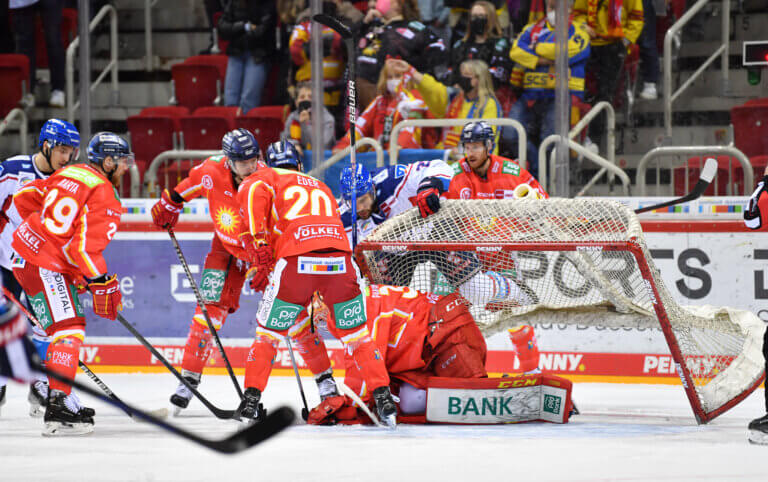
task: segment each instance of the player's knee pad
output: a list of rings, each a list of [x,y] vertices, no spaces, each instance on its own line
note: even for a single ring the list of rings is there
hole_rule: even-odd
[[[84,331],[81,327],[80,329],[69,329],[63,333],[61,332],[54,334],[53,339],[48,349],[45,364],[47,368],[70,379],[74,379],[77,368],[79,356],[79,352],[84,336]],[[67,384],[53,379],[49,379],[49,385],[51,389],[59,390],[67,394],[71,393],[71,386]]]
[[[538,368],[540,354],[535,335],[533,326],[529,325],[523,325],[508,330],[513,349],[517,356],[520,364],[519,371],[528,372]]]
[[[216,330],[221,329],[229,313],[228,309],[215,305],[205,305],[212,324]],[[193,324],[196,323],[204,327],[208,327],[206,320],[199,306],[197,306],[193,318]]]
[[[259,335],[257,331],[257,336],[250,349],[246,360],[245,373],[245,388],[253,387],[263,392],[265,388],[274,363],[276,359],[278,342],[279,341],[264,334]]]

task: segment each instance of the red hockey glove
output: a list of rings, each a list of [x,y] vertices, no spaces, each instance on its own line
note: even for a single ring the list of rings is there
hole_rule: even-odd
[[[88,289],[92,292],[94,313],[102,317],[114,320],[117,316],[117,312],[122,310],[120,286],[115,274],[110,277],[106,275],[96,281],[89,282]]]
[[[183,208],[183,203],[180,203],[173,200],[169,191],[166,188],[162,193],[159,201],[151,208],[151,213],[154,224],[161,229],[166,229],[174,227],[178,220],[179,215]]]
[[[440,195],[444,189],[443,183],[438,178],[432,177],[428,177],[421,181],[418,188],[416,199],[417,204],[421,217],[425,218],[430,215],[437,213],[440,208]]]
[[[241,243],[246,252],[248,260],[251,265],[249,272],[254,272],[250,282],[250,287],[256,291],[262,291],[266,288],[268,276],[274,263],[274,259],[271,247],[263,241],[258,241],[249,233],[245,233],[240,236]]]
[[[317,406],[310,411],[308,418],[307,423],[313,425],[334,425],[338,424],[345,425],[350,425],[364,423],[358,416],[356,408],[352,406],[352,402],[346,397],[341,395],[328,398],[324,400]]]

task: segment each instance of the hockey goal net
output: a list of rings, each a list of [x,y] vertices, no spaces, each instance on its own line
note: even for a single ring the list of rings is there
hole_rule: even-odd
[[[547,200],[445,200],[438,213],[423,220],[414,208],[382,224],[357,246],[356,255],[362,270],[372,283],[403,285],[423,291],[443,294],[458,291],[467,301],[478,325],[486,336],[515,325],[549,323],[598,327],[661,328],[696,418],[703,424],[737,404],[759,385],[764,375],[761,347],[764,325],[756,315],[742,310],[710,307],[683,307],[677,304],[665,287],[649,253],[637,216],[623,204],[608,200],[551,199]]]

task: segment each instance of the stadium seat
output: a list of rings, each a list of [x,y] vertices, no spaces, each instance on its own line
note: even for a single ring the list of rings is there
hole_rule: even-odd
[[[221,149],[222,139],[225,133],[235,128],[235,118],[238,107],[231,107],[209,106],[199,108],[190,116],[186,116],[180,119],[181,125],[181,131],[183,135],[183,145],[185,149]]]
[[[131,139],[132,148],[136,157],[137,166],[143,179],[144,173],[153,159],[161,152],[178,147],[178,134],[181,130],[180,118],[189,114],[189,110],[185,107],[173,106],[158,106],[145,108],[137,115],[127,117],[127,124]]]
[[[5,117],[9,111],[18,106],[19,102],[28,90],[30,83],[30,70],[29,59],[27,56],[19,54],[5,54],[0,56],[0,84],[2,87],[0,90],[0,118]]]
[[[756,99],[751,99],[746,101],[743,105],[747,106],[752,105],[768,105],[768,98],[760,98]]]
[[[223,92],[226,73],[227,55],[200,55],[187,58],[183,63],[174,65],[171,68],[174,85],[174,95],[177,103],[192,110],[204,106],[209,106],[222,101]]]
[[[749,157],[759,156],[768,154],[768,104],[748,104],[731,108],[731,122],[733,126],[734,145],[742,151]]]
[[[253,133],[257,139],[263,150],[270,143],[278,141],[281,133],[284,127],[285,106],[261,106],[250,110],[247,115],[237,117],[235,122],[236,126],[245,128]]]
[[[720,196],[741,194],[743,187],[743,176],[741,172],[741,167],[737,159],[727,156],[696,156],[688,159],[687,163],[688,171],[688,185],[686,186],[685,166],[677,167],[673,169],[674,188],[674,195],[679,196],[687,194],[697,182],[700,176],[703,160],[709,157],[715,157],[718,163],[717,173],[714,179],[703,195],[710,196]],[[729,194],[727,186],[732,179],[735,184]]]

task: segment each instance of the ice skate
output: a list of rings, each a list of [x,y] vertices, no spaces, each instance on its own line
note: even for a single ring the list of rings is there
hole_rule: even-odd
[[[768,445],[768,413],[766,415],[751,421],[748,426],[749,431],[748,438],[749,442],[753,444],[764,445]]]
[[[45,427],[42,433],[43,436],[56,436],[83,435],[92,433],[94,424],[92,416],[93,410],[80,406],[77,397],[68,396],[62,392],[57,390],[52,390],[48,399],[44,417]]]
[[[174,394],[170,396],[170,401],[173,406],[173,415],[178,416],[183,409],[187,408],[193,395],[192,391],[184,384],[180,382]],[[200,376],[202,375],[184,371],[182,371],[184,380],[188,382],[196,390],[200,383]]]
[[[340,395],[335,381],[333,377],[330,369],[317,376],[315,380],[318,387],[318,390],[321,400]]]
[[[47,382],[42,380],[38,380],[30,385],[28,396],[28,401],[30,405],[29,415],[36,418],[43,417],[47,403],[49,387]]]
[[[381,422],[390,428],[395,429],[397,425],[397,407],[388,386],[383,386],[373,390],[373,396],[376,406],[377,414]]]
[[[251,420],[256,423],[262,422],[266,416],[266,411],[261,403],[260,404],[261,393],[257,388],[250,387],[245,390],[244,397],[238,410],[241,417]]]

